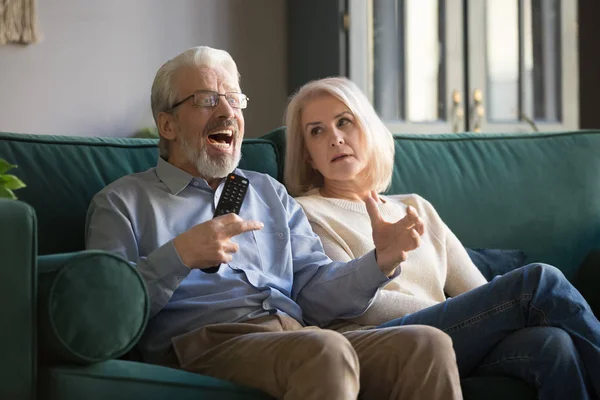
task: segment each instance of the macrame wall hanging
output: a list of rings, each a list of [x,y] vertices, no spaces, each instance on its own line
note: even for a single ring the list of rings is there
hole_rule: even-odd
[[[36,0],[0,0],[0,44],[14,43],[19,44],[28,44],[37,43],[41,38],[37,23]]]

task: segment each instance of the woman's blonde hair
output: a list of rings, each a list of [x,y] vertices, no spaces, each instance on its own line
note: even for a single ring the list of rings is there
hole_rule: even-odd
[[[369,101],[359,88],[349,79],[342,77],[330,77],[309,82],[303,86],[290,98],[285,115],[286,135],[286,148],[284,178],[287,189],[292,196],[299,196],[316,187],[321,187],[323,183],[323,177],[319,171],[313,169],[309,161],[301,119],[303,109],[312,99],[326,95],[330,95],[344,103],[355,117],[358,127],[364,138],[369,162],[366,169],[366,179],[370,189],[381,193],[388,188],[391,182],[394,158],[394,145],[393,136],[383,123]]]

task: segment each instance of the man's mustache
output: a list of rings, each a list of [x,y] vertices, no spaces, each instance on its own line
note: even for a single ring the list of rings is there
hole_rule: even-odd
[[[236,135],[239,131],[239,129],[237,120],[233,119],[229,119],[227,120],[217,120],[209,123],[206,127],[206,132],[208,132],[219,129],[234,128]]]

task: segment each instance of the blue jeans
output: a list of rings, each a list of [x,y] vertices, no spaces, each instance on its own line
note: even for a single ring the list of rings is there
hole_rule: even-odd
[[[542,264],[530,264],[495,278],[487,284],[439,304],[388,322],[377,328],[416,324],[434,326],[449,334],[453,341],[460,373],[462,377],[473,375],[510,375],[524,380],[536,388],[540,399],[592,399],[600,396],[600,323],[595,317],[586,301],[557,268]]]

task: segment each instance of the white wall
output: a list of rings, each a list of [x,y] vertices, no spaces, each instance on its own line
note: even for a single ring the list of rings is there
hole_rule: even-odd
[[[237,62],[242,78],[242,88],[251,100],[246,113],[246,137],[259,136],[280,125],[287,94],[286,16],[285,1],[279,0],[37,0],[38,17],[43,39],[39,44],[25,46],[9,45],[0,47],[0,131],[49,134],[92,136],[131,136],[139,129],[153,124],[150,108],[150,88],[156,71],[166,60],[194,45],[207,45],[228,50]]]

